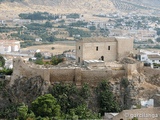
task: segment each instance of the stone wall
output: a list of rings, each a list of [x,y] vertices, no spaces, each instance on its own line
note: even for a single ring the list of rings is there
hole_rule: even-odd
[[[20,58],[15,58],[13,61],[13,74],[11,78],[11,84],[13,84],[14,80],[17,79],[24,77],[29,78],[31,78],[37,76],[41,76],[45,81],[49,83],[50,77],[50,70],[48,69],[43,69],[35,67],[31,67],[27,64]]]
[[[93,84],[105,79],[107,79],[112,76],[112,72],[107,70],[84,70],[80,68],[77,67],[73,68],[47,68],[39,67],[39,68],[33,65],[34,66],[30,65],[30,66],[19,58],[15,58],[13,62],[14,67],[13,74],[11,78],[11,83],[13,83],[15,79],[18,79],[23,77],[30,78],[34,77],[35,76],[41,76],[44,80],[50,84],[56,83],[57,82],[74,83],[78,85],[80,85],[85,82],[92,84],[93,82]]]
[[[82,83],[88,83],[92,86],[93,86],[97,85],[100,81],[105,80],[109,80],[112,76],[112,71],[106,70],[82,70],[81,73]]]
[[[133,53],[133,39],[131,38],[118,37],[116,38],[118,43],[117,46],[117,51],[118,55],[117,53],[118,57],[117,55],[119,61],[120,59],[127,56],[131,53]]]
[[[132,79],[133,74],[142,73],[143,73],[143,63],[139,62],[138,63],[130,64],[128,64],[124,65],[125,70],[126,72],[126,76],[128,79]]]
[[[126,65],[126,69],[122,70],[118,70],[102,69],[89,70],[76,67],[67,68],[63,67],[59,68],[59,67],[48,68],[32,65],[30,65],[26,63],[19,58],[15,58],[13,63],[14,67],[13,74],[11,78],[13,80],[11,80],[12,82],[16,79],[24,77],[29,78],[37,76],[41,76],[48,84],[52,84],[57,82],[74,83],[77,85],[80,85],[86,82],[94,86],[95,85],[101,81],[103,80],[107,80],[111,78],[117,78],[125,76],[132,76],[132,74],[136,69],[137,65],[135,64],[130,65]]]
[[[51,83],[58,82],[63,82],[70,83],[75,81],[75,68],[70,68],[72,69],[50,69],[50,81]]]

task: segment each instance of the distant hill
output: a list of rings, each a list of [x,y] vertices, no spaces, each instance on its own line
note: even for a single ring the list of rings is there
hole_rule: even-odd
[[[11,18],[15,18],[17,17],[19,13],[25,13],[37,11],[46,11],[52,13],[59,13],[63,14],[64,13],[78,13],[87,15],[100,14],[105,14],[110,12],[114,12],[118,10],[119,12],[123,12],[127,13],[129,12],[138,10],[145,11],[151,8],[159,9],[160,7],[160,0],[0,0],[0,19],[4,19],[3,18],[7,19]],[[145,12],[147,13],[149,11]]]
[[[1,13],[0,18],[3,17],[12,17],[12,18],[17,16],[17,14],[24,12],[42,11],[46,11],[52,13],[76,13],[87,14],[91,14],[104,13],[113,12],[116,10],[113,4],[110,0],[0,0],[4,2],[1,2],[0,5],[0,11],[2,14]]]

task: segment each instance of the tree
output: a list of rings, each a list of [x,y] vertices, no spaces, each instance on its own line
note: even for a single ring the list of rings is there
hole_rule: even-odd
[[[43,25],[46,27],[52,28],[50,27],[52,27],[52,23],[48,21]]]
[[[89,110],[86,105],[79,105],[77,108],[71,109],[69,114],[67,115],[65,119],[76,119],[74,118],[79,119],[98,119],[98,117],[99,119],[98,114],[96,114]]]
[[[35,116],[33,112],[31,110],[29,114],[29,111],[28,106],[23,103],[24,104],[20,105],[17,109],[18,115],[18,120],[35,120]]]
[[[40,52],[36,52],[34,55],[34,57],[38,58],[42,58],[42,54]]]
[[[107,81],[102,81],[97,88],[98,101],[100,109],[99,111],[103,116],[105,112],[119,112],[120,110],[119,106],[110,88],[109,82]]]
[[[68,85],[60,83],[61,84],[57,84],[53,86],[50,90],[51,94],[57,99],[59,104],[60,104],[61,108],[61,110],[65,113],[66,113],[70,110],[69,109],[77,107],[79,104],[82,104],[82,102],[79,102],[80,100],[79,96],[78,99],[76,99],[78,95],[78,91],[76,87],[73,85]]]
[[[81,21],[77,21],[77,22],[69,24],[69,26],[79,27],[83,27],[87,25],[89,23]]]
[[[90,31],[86,31],[81,29],[69,28],[65,29],[69,32],[69,36],[72,37],[75,35],[80,35],[82,37],[91,37],[91,35]]]
[[[61,114],[60,105],[57,104],[57,100],[50,94],[46,94],[42,96],[39,96],[36,100],[32,102],[31,106],[31,110],[32,110],[38,118],[38,116],[45,117],[53,117],[55,118],[60,117]]]
[[[18,113],[19,117],[17,117],[21,120],[26,120],[28,111],[28,106],[27,106],[24,104],[23,104],[19,107],[18,108]]]
[[[51,64],[53,65],[57,65],[65,60],[61,57],[59,56],[53,56],[51,59]]]
[[[51,47],[52,50],[56,49],[54,48],[56,47]]]
[[[155,30],[157,31],[157,35],[160,35],[160,28],[156,28]]]
[[[61,83],[59,84],[55,84],[50,90],[51,94],[56,98],[61,107],[62,112],[66,114],[68,114],[70,110],[76,108],[81,105],[85,105],[90,93],[89,88],[87,84],[83,85],[83,87],[78,89],[75,85],[71,84],[65,84]]]
[[[159,37],[155,40],[158,42],[160,42],[160,37]]]
[[[70,13],[72,14],[68,14],[67,17],[68,18],[74,18],[75,19],[80,17],[80,15],[76,13]]]
[[[89,29],[93,31],[97,29],[96,28],[95,26],[90,26]]]
[[[80,90],[80,94],[84,99],[88,99],[88,98],[90,95],[90,88],[88,84],[84,84]]]
[[[35,64],[42,65],[44,64],[43,60],[41,59],[37,59],[35,62]]]
[[[5,63],[5,59],[3,58],[4,57],[0,55],[0,67],[4,67]]]
[[[153,44],[154,43],[152,39],[148,39],[148,41],[146,42]]]
[[[0,70],[0,73],[2,73],[6,75],[11,75],[13,73],[13,69],[3,68],[4,69]]]
[[[56,41],[58,39],[54,36],[50,36],[46,38],[47,41],[52,42]]]

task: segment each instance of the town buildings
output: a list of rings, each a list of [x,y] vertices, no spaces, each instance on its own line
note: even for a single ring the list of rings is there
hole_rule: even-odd
[[[80,40],[76,42],[76,62],[82,64],[87,60],[90,60],[98,62],[100,61],[109,62],[118,60],[132,53],[133,49],[133,40],[132,38],[120,37],[103,37],[105,38],[99,37],[95,38],[85,38]]]

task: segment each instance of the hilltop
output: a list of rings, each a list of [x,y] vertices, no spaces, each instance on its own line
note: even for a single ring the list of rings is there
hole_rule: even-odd
[[[0,12],[2,13],[0,16],[0,18],[15,18],[20,13],[25,13],[37,11],[46,11],[50,13],[60,14],[71,13],[77,13],[89,15],[89,14],[102,13],[113,12],[115,11],[115,7],[114,6],[110,0],[82,0],[84,1],[78,0],[44,0],[46,1],[40,0],[33,0],[35,1],[29,0],[23,0],[25,1],[5,2],[1,2],[0,7]]]
[[[104,14],[116,12],[126,13],[135,12],[144,14],[145,13],[147,14],[150,9],[158,10],[160,6],[160,1],[158,0],[151,0],[153,1],[147,0],[141,0],[141,2],[138,1],[140,0],[82,0],[44,0],[46,1],[40,0],[0,0],[0,10],[1,14],[0,15],[0,19],[10,19],[17,18],[19,13],[25,13],[37,11],[42,11],[40,12],[46,11],[50,13],[60,14],[73,13],[79,13],[85,15],[85,17],[89,17],[93,15],[94,14]]]

